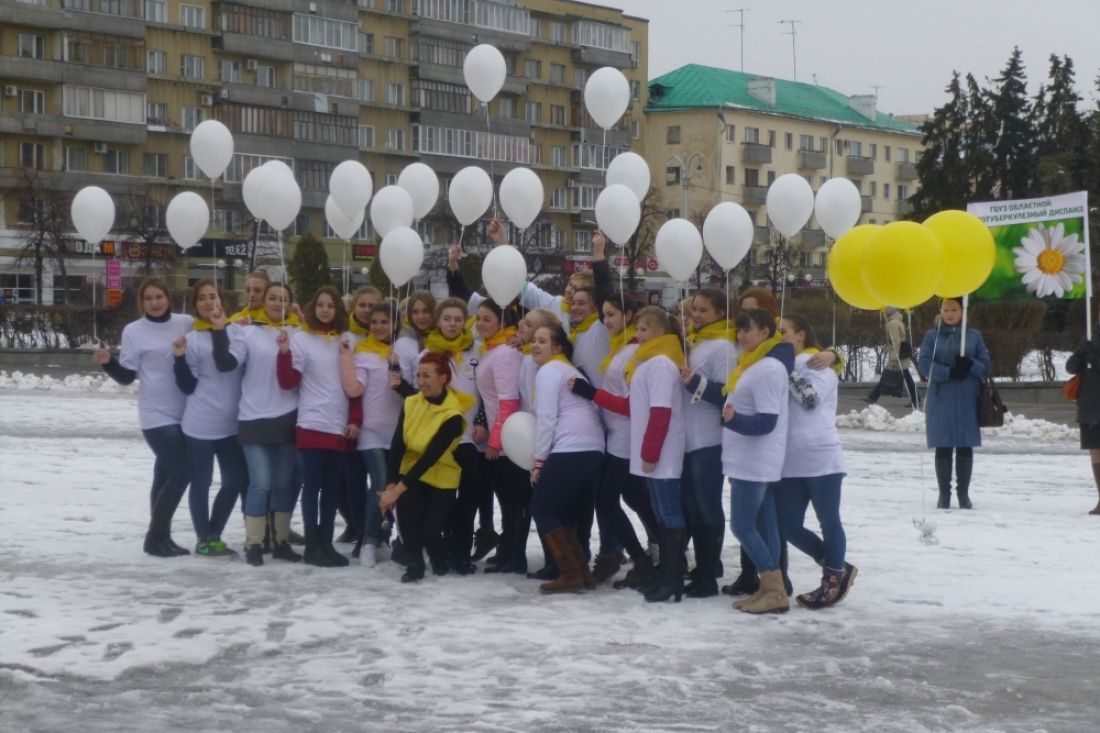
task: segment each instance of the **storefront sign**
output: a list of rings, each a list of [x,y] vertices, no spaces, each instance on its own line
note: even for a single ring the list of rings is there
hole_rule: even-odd
[[[358,261],[366,261],[373,260],[377,253],[377,245],[361,244],[352,245],[352,259]]]
[[[122,285],[122,265],[121,261],[114,259],[106,261],[106,284],[108,289],[117,289],[121,291]]]
[[[104,255],[111,256],[115,254],[116,248],[116,242],[111,240],[105,240],[97,244],[93,244],[85,240],[65,240],[64,249],[71,254],[86,255],[91,256]]]

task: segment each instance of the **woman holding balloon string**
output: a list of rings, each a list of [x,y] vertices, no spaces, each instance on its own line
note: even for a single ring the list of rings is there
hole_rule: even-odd
[[[188,555],[189,551],[174,542],[170,534],[172,518],[189,482],[186,442],[180,426],[187,398],[176,388],[173,371],[172,344],[192,328],[192,316],[173,313],[171,295],[167,285],[159,279],[146,279],[137,290],[138,309],[143,313],[142,317],[126,325],[122,332],[119,355],[117,361],[107,350],[98,347],[93,350],[93,359],[117,383],[127,385],[138,379],[138,419],[143,436],[155,456],[150,496],[151,517],[144,543],[144,552],[157,557]]]

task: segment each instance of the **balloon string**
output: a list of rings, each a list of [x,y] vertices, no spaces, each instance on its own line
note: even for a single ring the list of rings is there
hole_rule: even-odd
[[[94,243],[92,250],[92,294],[93,336],[93,345],[98,345],[99,341],[97,331],[97,313],[98,309],[97,292],[96,254],[96,250],[99,246],[99,243]]]
[[[284,284],[288,283],[288,278],[286,270],[285,259],[283,236],[281,231],[277,231],[276,236],[280,259],[281,278]],[[285,325],[287,315],[286,310],[287,310],[285,304],[282,308],[282,319]]]
[[[601,158],[597,167],[606,171],[607,165],[606,153],[607,151],[607,129],[603,128],[603,136]]]
[[[726,326],[726,341],[730,342],[730,302],[730,271],[727,270],[725,274],[725,303],[727,311]],[[725,359],[726,363],[725,372],[728,376],[731,370],[730,361],[730,348],[727,346],[725,350]]]
[[[780,260],[784,265],[780,272],[781,284],[780,317],[781,321],[784,316],[785,308],[785,302],[787,291],[787,269],[785,259]],[[785,238],[781,234],[780,239],[780,245],[781,257],[784,256],[784,251]]]
[[[493,147],[488,103],[483,102],[482,104],[485,114],[487,136],[486,137],[486,150],[490,165],[490,178],[491,178],[493,217],[498,218],[497,200],[495,190],[496,186]]]
[[[215,179],[211,176],[210,217],[210,229],[213,233],[215,222],[215,191],[214,187],[215,183]],[[212,247],[212,265],[214,269],[214,278],[216,284],[218,279],[217,272],[217,256],[216,245]]]

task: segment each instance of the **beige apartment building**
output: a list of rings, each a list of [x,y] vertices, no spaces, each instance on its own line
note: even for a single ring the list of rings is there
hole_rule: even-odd
[[[516,165],[537,170],[546,188],[546,213],[525,236],[543,272],[565,271],[588,251],[595,202],[608,160],[622,150],[641,147],[642,95],[646,83],[648,22],[616,10],[567,0],[134,0],[0,0],[0,298],[25,302],[37,298],[29,268],[15,265],[27,229],[46,217],[52,191],[71,195],[84,185],[99,185],[113,194],[119,210],[112,238],[94,251],[72,233],[65,241],[67,282],[51,266],[43,294],[45,302],[61,302],[65,293],[103,276],[103,259],[121,258],[124,274],[134,273],[140,262],[175,255],[163,227],[164,206],[180,190],[193,190],[214,203],[213,223],[198,249],[166,266],[175,287],[216,272],[229,289],[238,289],[255,251],[271,251],[272,232],[255,230],[241,197],[241,181],[253,167],[277,158],[292,166],[303,193],[303,207],[288,239],[309,232],[324,239],[334,268],[350,256],[355,271],[372,260],[377,242],[367,223],[350,246],[331,235],[322,213],[331,171],[343,159],[358,158],[372,173],[375,190],[395,182],[404,165],[420,159],[438,171],[444,198],[451,175],[467,165],[481,165],[499,178]],[[588,75],[601,66],[616,66],[629,78],[634,102],[606,139],[584,112],[583,87]],[[211,184],[193,163],[188,151],[189,131],[206,118],[222,121],[234,134],[235,156],[223,178]],[[502,91],[485,111],[465,86],[461,69],[465,54],[477,43],[492,43],[504,54],[510,71]],[[426,242],[441,245],[458,237],[445,200],[418,225]]]
[[[863,211],[859,222],[883,224],[902,218],[912,210],[908,200],[917,186],[916,161],[921,149],[921,134],[915,124],[878,110],[874,96],[848,96],[824,87],[690,64],[650,81],[646,107],[645,154],[665,208],[674,216],[685,215],[699,222],[720,201],[740,202],[754,218],[757,233],[750,257],[750,279],[764,279],[777,237],[769,230],[765,201],[768,185],[784,173],[802,175],[815,191],[830,178],[841,175],[851,180],[862,193]],[[805,230],[792,240],[787,278],[800,283],[824,285],[824,269],[829,242],[813,218]]]

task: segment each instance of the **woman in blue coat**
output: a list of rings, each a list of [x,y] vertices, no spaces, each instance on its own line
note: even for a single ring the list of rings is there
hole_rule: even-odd
[[[928,447],[935,449],[935,464],[939,493],[937,508],[949,508],[953,454],[956,458],[956,490],[960,509],[971,509],[972,505],[968,494],[973,465],[973,448],[982,445],[977,412],[980,380],[990,372],[991,360],[982,336],[977,330],[967,328],[965,354],[960,351],[962,335],[961,325],[963,313],[960,299],[948,298],[941,301],[939,326],[925,333],[919,353],[919,370],[929,381],[926,403],[926,434]]]

